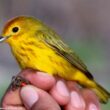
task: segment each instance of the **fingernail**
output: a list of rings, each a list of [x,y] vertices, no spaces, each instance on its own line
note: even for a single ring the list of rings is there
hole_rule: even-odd
[[[85,108],[85,103],[83,99],[82,100],[81,96],[78,96],[80,95],[76,92],[74,91],[72,92],[71,93],[71,103],[73,107],[78,108]]]
[[[49,78],[53,79],[55,78],[51,75],[50,74],[41,72],[37,72],[37,76],[43,79],[46,78],[51,79]]]
[[[38,72],[35,73],[38,74],[45,76],[49,76],[47,75],[46,74],[46,73],[38,71]]]
[[[22,100],[23,100],[27,107],[28,106],[30,109],[32,107],[34,103],[38,101],[39,97],[39,96],[35,90],[33,90],[35,89],[29,86],[26,86],[22,88],[20,93],[21,95]]]
[[[66,86],[62,81],[58,81],[56,84],[56,88],[60,95],[65,96],[69,96],[69,92]]]
[[[89,106],[89,110],[98,110],[97,106],[94,104],[90,104]]]
[[[40,71],[36,72],[36,73],[43,76],[52,76],[47,73],[41,72]]]

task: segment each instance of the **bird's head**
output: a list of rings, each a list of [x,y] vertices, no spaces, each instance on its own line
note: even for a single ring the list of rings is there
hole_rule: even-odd
[[[41,22],[32,17],[22,16],[18,17],[17,17],[11,20],[7,23],[6,24],[2,32],[2,35],[0,37],[0,42],[8,42],[10,44],[12,42],[21,41],[21,39],[25,39],[23,37],[31,35],[33,35],[34,32],[41,27]]]

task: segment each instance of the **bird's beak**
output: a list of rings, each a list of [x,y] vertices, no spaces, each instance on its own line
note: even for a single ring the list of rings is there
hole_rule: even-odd
[[[9,38],[9,36],[5,36],[4,38],[4,36],[0,36],[0,43],[5,41],[5,40]]]

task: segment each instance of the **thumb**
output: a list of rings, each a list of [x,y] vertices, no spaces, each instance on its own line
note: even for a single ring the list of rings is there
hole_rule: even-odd
[[[31,86],[28,86],[28,85],[24,87],[23,86],[20,92],[21,97],[24,104],[27,109],[33,108],[32,107],[39,99],[39,95],[35,89]]]
[[[21,90],[20,95],[21,93],[21,97],[26,108],[30,110],[30,109],[33,110],[61,110],[59,105],[58,104],[47,92],[37,88],[33,86],[27,85],[28,86],[24,86]]]

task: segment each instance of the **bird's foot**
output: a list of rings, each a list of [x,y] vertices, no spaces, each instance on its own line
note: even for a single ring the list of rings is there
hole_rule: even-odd
[[[26,85],[30,84],[30,82],[21,76],[14,76],[12,77],[11,88],[13,91],[19,88],[20,87],[22,87]]]

